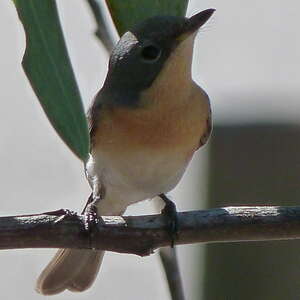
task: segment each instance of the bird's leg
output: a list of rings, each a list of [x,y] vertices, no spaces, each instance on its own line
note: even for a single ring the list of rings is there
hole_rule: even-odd
[[[164,215],[168,218],[168,227],[167,229],[170,235],[171,239],[171,247],[174,247],[174,242],[177,237],[178,231],[178,220],[176,206],[165,194],[160,194],[159,197],[165,202],[165,206],[161,212]]]
[[[84,214],[86,218],[85,218],[87,223],[85,224],[88,225],[94,223],[94,224],[99,222],[99,217],[97,211],[97,206],[99,202],[103,198],[104,192],[104,190],[100,183],[99,179],[96,176],[92,181],[92,192],[88,199],[88,200],[84,208],[82,213]]]

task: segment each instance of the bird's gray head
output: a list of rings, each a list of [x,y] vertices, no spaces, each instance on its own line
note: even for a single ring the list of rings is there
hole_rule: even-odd
[[[107,94],[105,98],[122,105],[129,106],[138,106],[138,99],[141,92],[149,88],[160,72],[173,51],[189,36],[200,28],[210,17],[213,13],[215,9],[208,9],[189,18],[170,16],[159,16],[148,19],[123,35],[111,53],[107,77],[103,87],[102,93]]]

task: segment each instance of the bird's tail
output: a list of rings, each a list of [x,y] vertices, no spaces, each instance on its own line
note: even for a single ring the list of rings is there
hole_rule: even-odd
[[[66,249],[60,249],[56,254],[40,275],[37,281],[36,289],[40,294],[47,295],[51,295],[59,293],[67,289],[74,292],[78,292],[86,290],[91,286],[95,279],[100,267],[104,253],[104,251],[92,250]]]
[[[43,271],[37,280],[36,289],[40,294],[49,295],[57,294],[65,290],[69,290],[73,292],[80,292],[89,288],[93,283],[97,275],[101,265],[103,257],[105,252],[97,250],[77,249],[62,249],[57,251],[56,255],[52,259]],[[101,200],[99,205],[97,205],[97,211],[98,215],[122,215],[125,209],[120,209],[117,205],[117,209],[106,204],[112,203],[112,199],[117,199],[122,196],[118,194],[111,194],[111,199],[106,194],[106,198]],[[91,195],[83,211],[85,214],[86,209],[93,199],[92,195]]]

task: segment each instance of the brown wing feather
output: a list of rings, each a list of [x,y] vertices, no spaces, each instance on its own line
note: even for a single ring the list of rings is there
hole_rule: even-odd
[[[100,118],[100,114],[102,106],[99,95],[100,95],[100,91],[93,101],[87,113],[87,116],[88,128],[90,136],[90,152],[93,147],[95,142],[95,136],[99,121]]]
[[[197,150],[201,147],[206,144],[209,138],[212,131],[212,122],[211,115],[210,112],[206,122],[206,129],[203,135],[201,136],[198,148],[197,149]]]

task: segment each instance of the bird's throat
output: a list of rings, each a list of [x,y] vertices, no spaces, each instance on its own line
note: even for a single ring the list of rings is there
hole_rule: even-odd
[[[154,105],[159,107],[166,106],[169,108],[184,104],[184,102],[188,101],[192,81],[191,72],[192,60],[193,52],[194,36],[191,36],[181,43],[173,52],[165,63],[162,69],[153,83],[147,90],[142,91],[140,99],[143,101],[142,105],[150,106]]]

